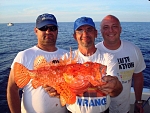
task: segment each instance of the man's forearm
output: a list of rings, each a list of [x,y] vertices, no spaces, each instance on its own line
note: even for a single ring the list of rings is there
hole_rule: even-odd
[[[7,99],[9,108],[11,112],[12,113],[21,113],[21,104],[19,94],[15,94],[7,93]]]
[[[144,81],[142,73],[141,73],[134,75],[134,84],[135,98],[137,100],[141,100],[142,96],[143,86]]]
[[[21,113],[21,105],[20,98],[19,94],[17,90],[16,91],[12,90],[9,90],[8,88],[7,93],[7,100],[9,108],[11,112],[12,113]]]

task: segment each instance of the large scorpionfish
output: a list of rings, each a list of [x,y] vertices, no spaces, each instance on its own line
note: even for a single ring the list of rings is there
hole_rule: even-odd
[[[76,99],[76,95],[81,95],[88,89],[90,85],[94,86],[94,87],[102,85],[106,83],[102,81],[102,75],[105,75],[106,71],[106,66],[102,65],[102,64],[90,62],[86,62],[82,64],[81,63],[77,63],[77,55],[73,60],[72,58],[71,51],[70,53],[70,57],[68,58],[64,57],[64,58],[59,60],[55,60],[48,62],[46,60],[43,56],[39,56],[35,59],[34,64],[34,69],[32,70],[27,69],[26,67],[19,63],[15,62],[14,67],[14,78],[16,83],[19,88],[22,88],[28,84],[31,79],[32,79],[31,83],[32,83],[33,88],[37,88],[46,84],[54,88],[60,95],[60,101],[62,106],[64,106],[66,104],[71,104],[75,103]]]

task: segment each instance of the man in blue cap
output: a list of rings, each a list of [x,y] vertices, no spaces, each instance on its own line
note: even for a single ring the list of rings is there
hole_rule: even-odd
[[[51,97],[56,94],[55,90],[53,88],[46,86],[42,87],[42,86],[35,89],[32,86],[30,81],[23,89],[23,92],[21,101],[20,102],[19,92],[19,88],[16,84],[14,80],[14,76],[13,69],[14,63],[17,62],[22,64],[27,68],[30,70],[33,70],[33,64],[36,57],[41,55],[45,57],[48,62],[55,58],[60,59],[63,54],[67,52],[68,51],[56,47],[56,43],[58,32],[58,28],[57,21],[54,15],[53,14],[49,14],[45,14],[39,15],[36,21],[36,26],[34,30],[37,37],[37,45],[25,50],[18,53],[13,62],[11,66],[11,69],[8,82],[7,91],[7,99],[8,103],[11,113],[66,113],[67,111],[66,107],[61,106],[59,98],[55,97]]]
[[[73,36],[76,41],[77,41],[78,45],[78,49],[72,52],[72,56],[74,56],[78,55],[78,61],[79,63],[83,63],[88,61],[100,63],[107,66],[107,70],[106,72],[107,74],[102,77],[102,80],[106,82],[106,84],[102,86],[94,87],[89,87],[87,91],[82,95],[84,96],[77,96],[75,104],[67,105],[67,109],[72,113],[99,113],[103,112],[109,107],[110,101],[110,96],[112,97],[116,96],[120,94],[122,90],[122,86],[117,76],[118,74],[118,65],[117,60],[114,56],[114,55],[107,53],[105,53],[101,51],[95,47],[95,39],[97,36],[97,31],[94,23],[92,19],[93,18],[85,17],[81,17],[76,20],[74,24],[74,32]],[[69,57],[69,54],[66,54],[67,57]]]

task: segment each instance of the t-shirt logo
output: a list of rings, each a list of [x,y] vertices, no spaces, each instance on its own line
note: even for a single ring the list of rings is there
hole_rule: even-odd
[[[123,69],[127,69],[134,68],[134,62],[131,62],[129,56],[127,57],[120,58],[116,59],[118,60],[119,68],[119,70]]]
[[[122,83],[130,83],[131,81],[134,70],[134,66],[135,68],[134,63],[133,61],[132,63],[129,56],[125,57],[116,59],[118,60],[118,61],[120,73],[120,76],[122,80]]]

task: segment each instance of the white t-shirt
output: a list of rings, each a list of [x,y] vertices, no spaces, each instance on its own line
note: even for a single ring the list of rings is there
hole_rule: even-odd
[[[102,51],[112,53],[116,56],[118,61],[119,67],[120,76],[123,87],[123,90],[119,96],[112,98],[111,99],[111,103],[109,109],[110,109],[110,113],[127,113],[130,109],[130,92],[132,80],[133,73],[138,73],[144,70],[146,67],[144,60],[144,59],[140,50],[138,47],[127,41],[123,41],[122,39],[121,44],[121,46],[116,50],[110,50],[106,48],[103,44],[103,42],[98,43],[96,46],[98,48]]]
[[[56,97],[50,97],[49,95],[41,86],[36,89],[32,88],[31,81],[23,88],[23,91],[21,103],[21,109],[22,113],[66,113],[67,111],[65,105],[63,108],[60,103],[60,99]],[[53,59],[59,59],[63,54],[67,52],[66,50],[60,49],[58,47],[57,51],[53,52],[47,52],[40,49],[35,46],[34,47],[27,49],[23,51],[19,52],[15,58],[11,67],[13,67],[14,63],[17,62],[21,63],[22,64],[30,70],[33,70],[33,64],[36,57],[40,55],[44,56],[48,62]]]
[[[101,97],[100,97],[98,92],[97,91],[97,90],[92,89],[92,91],[88,90],[88,92],[84,93],[82,97],[77,96],[76,101],[74,104],[67,105],[67,109],[73,113],[99,113],[104,111],[109,107],[110,101],[110,96],[108,95]],[[72,56],[75,57],[77,54],[78,56],[78,63],[83,63],[89,61],[100,63],[107,66],[107,75],[117,76],[118,74],[118,66],[116,58],[112,55],[108,53],[105,53],[97,49],[95,53],[93,55],[89,56],[85,56],[78,50],[76,50],[72,52]],[[69,54],[66,55],[69,56]],[[91,89],[90,87],[89,89]],[[89,96],[90,94],[90,98]]]

